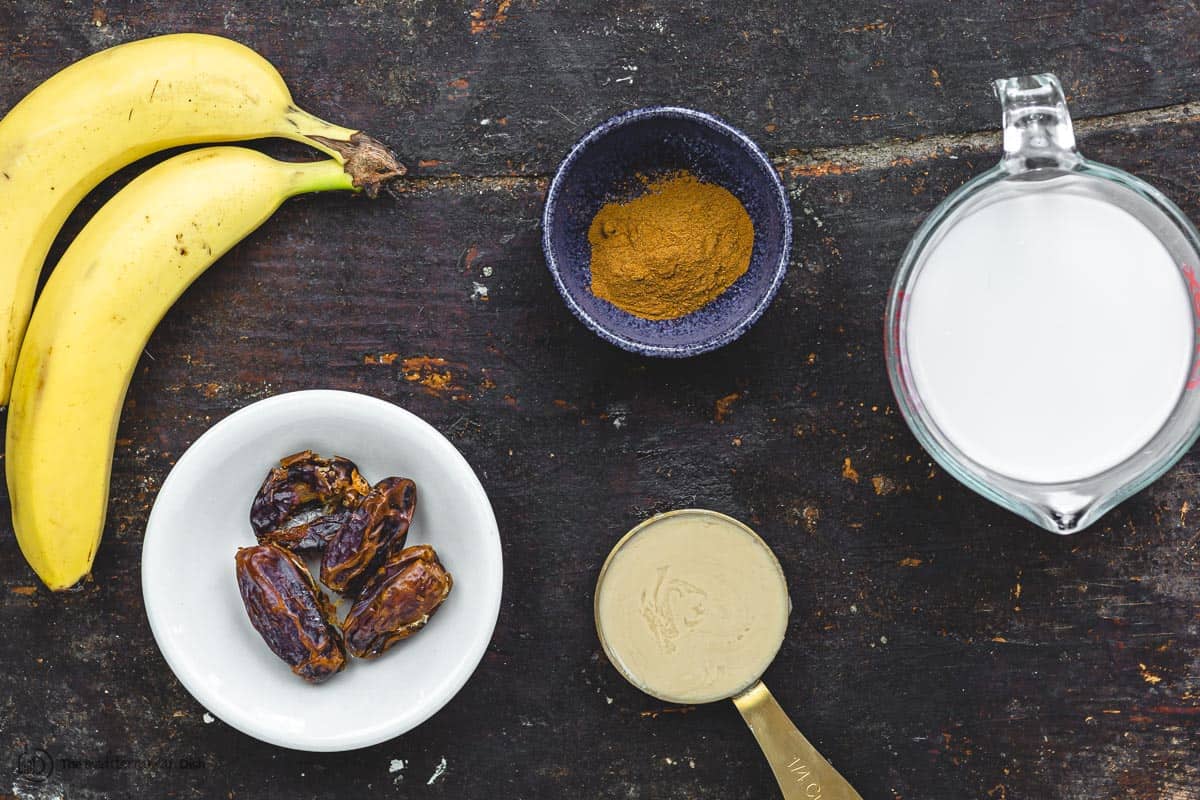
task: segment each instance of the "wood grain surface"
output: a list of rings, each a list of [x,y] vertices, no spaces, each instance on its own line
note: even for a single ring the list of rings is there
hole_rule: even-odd
[[[293,202],[195,284],[154,334],[130,391],[115,459],[110,519],[90,584],[73,596],[46,593],[19,556],[3,499],[0,509],[0,798],[775,798],[773,778],[731,704],[669,708],[626,685],[602,656],[591,622],[592,584],[608,548],[633,524],[655,512],[688,505],[715,508],[752,523],[781,558],[795,605],[788,638],[766,681],[805,733],[868,800],[1200,799],[1200,457],[1193,455],[1082,534],[1056,538],[976,496],[931,463],[898,415],[883,367],[881,318],[888,281],[915,226],[948,192],[997,161],[999,112],[987,81],[1029,71],[1056,71],[1067,88],[1083,153],[1146,178],[1200,219],[1200,15],[1192,2],[813,2],[363,2],[55,3],[33,0],[0,6],[0,111],[77,57],[133,38],[185,29],[226,34],[255,47],[280,67],[301,106],[389,141],[413,168],[397,198],[314,197]],[[139,562],[142,533],[157,490],[179,455],[213,422],[261,397],[314,386],[364,391],[411,409],[449,436],[480,474],[499,518],[506,565],[505,595],[496,635],[476,675],[441,713],[406,736],[351,754],[305,754],[258,743],[213,718],[179,685],[155,646],[142,608]],[[584,329],[562,305],[541,259],[539,218],[548,176],[575,139],[618,110],[668,101],[716,112],[757,139],[785,177],[797,226],[789,276],[773,306],[746,336],[721,351],[684,362],[646,360],[609,347]],[[67,226],[56,253],[101,201],[136,173],[128,169],[92,195]],[[41,756],[55,761],[49,777],[28,774]]]

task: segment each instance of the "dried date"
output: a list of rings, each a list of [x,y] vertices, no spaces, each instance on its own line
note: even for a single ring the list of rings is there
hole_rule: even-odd
[[[362,658],[376,658],[395,644],[420,630],[448,596],[453,585],[452,577],[441,564],[434,549],[427,545],[418,545],[393,553],[367,583],[347,616],[342,628],[348,649],[355,656]]]
[[[320,576],[322,582],[331,589],[342,594],[356,594],[358,589],[386,558],[402,549],[416,508],[417,494],[415,483],[407,478],[390,477],[382,480],[374,486],[328,543],[323,554]]]
[[[336,456],[327,460],[308,450],[281,459],[280,464],[269,472],[251,506],[250,521],[260,543],[271,543],[296,551],[318,550],[324,546],[348,519],[350,512],[369,492],[370,487],[351,460]]]
[[[251,623],[272,651],[290,666],[293,672],[310,683],[321,683],[346,667],[346,651],[342,634],[337,624],[335,609],[318,587],[304,563],[295,553],[272,544],[262,544],[238,549],[235,557],[238,587]]]
[[[262,543],[271,543],[299,553],[317,552],[323,549],[349,519],[353,511],[353,507],[339,507],[327,513],[322,510],[306,512],[289,519],[286,526],[268,532],[257,538]]]

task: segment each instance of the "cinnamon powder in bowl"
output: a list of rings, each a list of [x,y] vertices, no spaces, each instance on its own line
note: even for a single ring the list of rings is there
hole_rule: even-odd
[[[791,242],[791,215],[783,185],[770,161],[746,135],[710,114],[679,107],[650,107],[616,116],[583,137],[561,164],[549,188],[543,216],[543,248],[549,270],[568,308],[594,333],[625,350],[651,356],[686,357],[714,350],[738,338],[762,316],[786,274]]]
[[[753,224],[743,205],[731,192],[715,184],[705,183],[686,171],[646,182],[645,193],[626,202],[608,202],[593,218],[588,235],[591,251],[591,292],[627,312],[651,320],[674,319],[695,312],[717,298],[749,269],[755,234]]]

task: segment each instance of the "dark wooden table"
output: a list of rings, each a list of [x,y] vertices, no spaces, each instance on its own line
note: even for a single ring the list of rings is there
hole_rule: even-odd
[[[57,597],[36,586],[0,509],[0,794],[24,798],[313,798],[378,796],[472,798],[770,798],[778,795],[770,773],[731,704],[669,709],[625,684],[602,656],[591,623],[592,586],[602,559],[619,534],[651,513],[682,506],[708,506],[748,520],[769,540],[788,574],[796,612],[767,682],[807,735],[870,800],[1200,798],[1200,456],[1194,454],[1082,535],[1056,538],[981,499],[931,464],[898,415],[882,364],[881,315],[888,282],[907,238],[943,196],[997,160],[999,113],[987,81],[1004,75],[1053,70],[1066,85],[1083,152],[1151,180],[1195,218],[1200,217],[1200,15],[1192,2],[1007,2],[775,3],[317,2],[151,4],[35,1],[5,4],[0,13],[0,110],[75,59],[128,39],[185,29],[223,33],[253,46],[278,65],[302,106],[390,141],[414,168],[397,200],[326,196],[293,202],[193,286],[156,332],[131,388],[115,460],[110,523],[86,591]],[[261,744],[211,718],[174,678],[153,642],[141,602],[139,559],[144,525],[158,487],[181,452],[214,422],[258,398],[312,386],[370,392],[416,412],[448,435],[481,475],[499,518],[508,575],[498,629],[478,673],[442,712],[412,733],[373,748],[342,754],[304,754]],[[753,331],[722,351],[684,362],[645,360],[606,346],[570,317],[542,264],[538,221],[548,177],[573,141],[611,113],[665,101],[715,112],[756,137],[786,178],[797,226],[790,272],[777,299]],[[87,200],[64,237],[132,174],[127,170]],[[50,777],[24,775],[39,750],[56,761]]]

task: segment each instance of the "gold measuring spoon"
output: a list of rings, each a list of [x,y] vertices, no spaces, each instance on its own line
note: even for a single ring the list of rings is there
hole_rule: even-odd
[[[709,510],[683,509],[655,516],[636,526],[616,544],[600,571],[595,594],[595,620],[600,641],[611,663],[630,683],[648,694],[670,703],[693,704],[732,699],[764,752],[786,800],[862,800],[860,796],[797,729],[759,678],[777,654],[785,634],[791,605],[782,568],[765,542],[751,529],[731,517]]]

